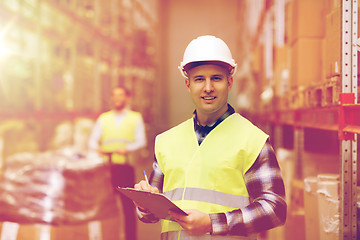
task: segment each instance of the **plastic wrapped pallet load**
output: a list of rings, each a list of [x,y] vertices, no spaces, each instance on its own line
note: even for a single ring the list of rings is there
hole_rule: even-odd
[[[318,180],[318,188],[317,193],[318,197],[319,223],[319,234],[320,240],[339,240],[340,212],[339,187],[339,175],[335,174],[320,174],[317,176]]]
[[[110,175],[109,166],[105,164],[101,157],[96,155],[91,156],[81,155],[69,149],[64,149],[59,151],[40,153],[24,153],[11,156],[7,159],[0,177],[0,239],[15,240],[24,240],[85,239],[118,239],[120,226],[119,212],[110,182]]]
[[[305,230],[306,240],[310,240],[319,239],[319,214],[318,210],[317,189],[318,191],[317,182],[317,177],[308,177],[304,179],[304,197],[305,219]]]

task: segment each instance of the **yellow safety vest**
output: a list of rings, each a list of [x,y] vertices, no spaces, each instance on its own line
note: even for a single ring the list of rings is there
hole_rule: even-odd
[[[100,121],[102,130],[101,145],[102,150],[107,152],[111,152],[115,151],[120,148],[125,147],[130,143],[135,140],[135,132],[137,124],[141,117],[140,113],[129,110],[124,117],[120,125],[117,126],[115,120],[115,111],[110,111],[106,112],[100,115]],[[126,163],[126,158],[122,155],[116,154],[112,154],[112,162],[116,164],[122,164]]]
[[[247,206],[249,203],[249,197],[244,178],[246,171],[252,166],[263,147],[268,137],[265,133],[255,126],[249,121],[238,114],[234,113],[223,121],[214,129],[209,133],[199,147],[197,139],[194,129],[194,124],[192,118],[173,128],[161,134],[156,137],[155,152],[157,161],[164,175],[163,193],[182,209],[197,209],[206,213],[217,213],[230,211]],[[162,233],[179,236],[186,234],[178,223],[168,220],[162,220]],[[254,237],[249,238],[230,236],[215,236],[207,235],[205,239],[254,239]],[[173,238],[176,239],[190,239],[185,237]],[[193,239],[204,239],[202,238],[190,238]]]

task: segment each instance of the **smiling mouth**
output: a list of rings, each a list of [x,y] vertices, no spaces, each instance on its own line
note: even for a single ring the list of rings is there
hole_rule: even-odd
[[[208,101],[212,101],[217,97],[201,97],[203,100]]]
[[[201,97],[202,99],[207,100],[213,100],[217,97]]]

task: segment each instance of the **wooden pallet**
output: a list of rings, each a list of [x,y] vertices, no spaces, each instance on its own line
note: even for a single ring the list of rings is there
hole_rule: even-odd
[[[321,105],[321,100],[322,92],[320,87],[318,86],[312,86],[307,88],[303,91],[304,97],[304,107],[308,108],[311,107],[320,107]]]
[[[291,109],[295,109],[304,107],[305,98],[304,91],[303,89],[294,89],[290,90],[288,97],[289,108]]]
[[[288,104],[289,109],[307,108],[322,107],[337,105],[339,104],[339,95],[341,92],[341,84],[340,77],[332,77],[328,82],[306,87],[291,90],[285,99]]]
[[[338,105],[339,103],[339,96],[342,90],[341,81],[340,77],[332,77],[329,82],[325,83],[321,88],[322,91],[321,106],[327,106]]]

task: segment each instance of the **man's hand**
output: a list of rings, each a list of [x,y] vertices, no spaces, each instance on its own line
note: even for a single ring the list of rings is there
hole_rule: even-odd
[[[113,152],[107,152],[103,150],[100,148],[96,149],[96,150],[99,154],[108,155],[114,153],[122,155],[126,155],[130,152],[125,148],[120,148],[116,150]]]
[[[191,235],[202,235],[207,233],[212,232],[212,227],[211,220],[209,214],[204,213],[198,210],[192,209],[188,210],[183,210],[189,215],[185,216],[171,211],[169,211],[169,213],[174,220],[179,223],[184,230]]]
[[[134,188],[138,190],[149,191],[147,192],[155,193],[159,193],[159,192],[158,188],[154,187],[153,187],[150,185],[144,180],[143,180],[138,183],[134,185]],[[147,212],[147,210],[143,208],[135,202],[133,203],[138,207],[140,211],[145,212]]]
[[[96,149],[97,152],[102,155],[112,155],[113,153],[122,155],[126,155],[129,154],[129,150],[128,150],[125,148],[120,148],[116,150],[113,152],[107,152],[103,150],[100,148]]]
[[[107,154],[100,148],[99,148],[95,150],[97,151],[95,152],[98,152],[100,154]]]
[[[134,185],[134,188],[138,190],[141,190],[150,192],[155,193],[159,193],[159,192],[158,188],[154,187],[153,187],[146,182],[145,180],[141,180],[140,182]]]
[[[121,155],[126,155],[130,152],[125,148],[122,148],[118,149],[114,152]]]

